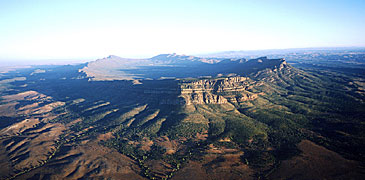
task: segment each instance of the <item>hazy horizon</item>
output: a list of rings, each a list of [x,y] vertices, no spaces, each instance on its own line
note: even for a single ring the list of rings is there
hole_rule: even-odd
[[[146,56],[134,56],[128,57],[118,54],[107,54],[109,55],[104,55],[97,57],[74,58],[66,59],[29,59],[25,58],[21,59],[0,59],[0,67],[11,67],[15,66],[34,65],[61,65],[86,63],[92,61],[93,61],[107,57],[111,55],[117,56],[122,58],[133,59],[149,59],[160,54],[157,54]],[[285,51],[294,52],[318,50],[318,51],[325,50],[365,50],[365,45],[364,47],[356,46],[349,46],[347,47],[318,47],[296,48],[269,49],[247,50],[225,51],[219,51],[206,53],[196,54],[182,54],[176,53],[179,55],[188,55],[200,57],[214,57],[216,54],[234,52],[246,52],[250,55],[257,54],[255,55],[261,56],[264,51],[268,53],[264,55],[280,54],[281,53],[285,54]],[[172,54],[177,52],[166,52],[161,54]]]
[[[303,48],[312,47],[365,47],[365,38],[363,34],[365,30],[365,14],[361,12],[365,7],[365,2],[357,0],[347,1],[285,1],[240,1],[236,0],[222,1],[166,1],[160,0],[151,2],[143,0],[130,2],[126,1],[39,1],[0,1],[1,14],[0,19],[2,23],[0,27],[0,62],[23,60],[35,60],[46,61],[58,59],[73,60],[90,60],[104,57],[111,54],[129,58],[144,58],[163,53],[173,53],[194,55],[230,51]]]

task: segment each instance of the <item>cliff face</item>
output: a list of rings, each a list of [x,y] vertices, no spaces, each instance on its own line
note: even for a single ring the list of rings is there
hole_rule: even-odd
[[[182,93],[187,93],[205,91],[211,91],[218,92],[231,91],[244,90],[248,84],[248,78],[244,77],[229,77],[227,78],[207,79],[200,80],[196,80],[188,81],[189,80],[182,81],[180,87],[182,91]]]
[[[256,99],[257,95],[253,94],[246,91],[249,87],[252,82],[251,80],[245,77],[227,77],[229,78],[208,79],[187,81],[183,81],[180,83],[181,95],[185,100],[185,105],[196,104],[222,104],[230,102],[233,103],[238,103],[244,101]]]
[[[251,88],[256,82],[246,77],[235,76],[237,77],[216,78],[208,79],[197,79],[185,80],[171,81],[171,84],[176,83],[175,85],[168,88],[164,87],[160,87],[145,89],[142,87],[134,89],[136,91],[140,91],[146,95],[148,95],[154,101],[158,100],[159,104],[183,105],[200,104],[216,104],[235,103],[239,103],[244,101],[256,99],[258,97],[257,94],[252,93],[246,90]]]
[[[181,97],[183,97],[186,105],[197,104],[223,104],[228,102],[227,99],[222,96],[214,94],[207,92],[201,92],[199,93],[190,93],[182,94]]]
[[[154,100],[158,100],[160,104],[182,105],[201,104],[218,104],[233,103],[237,103],[257,98],[257,94],[254,94],[247,91],[255,82],[249,78],[245,77],[235,76],[237,77],[218,78],[208,79],[203,79],[181,80],[177,82],[175,87],[165,88],[161,87],[157,88],[145,89],[140,89],[143,93],[150,96]]]

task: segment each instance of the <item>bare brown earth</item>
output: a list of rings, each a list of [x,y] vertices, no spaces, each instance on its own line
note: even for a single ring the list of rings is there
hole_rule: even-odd
[[[22,81],[26,80],[26,77],[15,77],[17,78],[13,78],[0,80],[0,91],[7,89],[9,87],[9,83],[17,81]],[[0,67],[0,77],[4,76],[3,75],[1,71],[2,71]]]
[[[196,180],[203,179],[254,179],[254,172],[249,166],[245,164],[241,161],[241,156],[245,153],[238,149],[233,148],[217,147],[212,144],[210,144],[203,157],[201,161],[189,161],[187,165],[176,173],[172,179],[177,180],[188,180],[192,179]]]
[[[144,179],[138,173],[141,171],[134,161],[114,150],[101,146],[98,142],[107,140],[113,137],[112,133],[100,134],[96,140],[92,141],[86,139],[77,145],[71,141],[61,146],[57,144],[60,140],[60,135],[70,136],[71,132],[67,128],[83,120],[79,118],[66,124],[54,123],[50,123],[50,121],[68,112],[59,112],[56,114],[52,111],[56,108],[64,106],[64,102],[55,101],[50,97],[39,93],[35,91],[27,91],[1,97],[0,116],[20,118],[23,117],[23,119],[5,128],[0,131],[0,171],[0,179],[12,178],[19,179],[76,179],[81,178],[98,179],[100,178],[105,179],[109,178],[114,179]],[[145,148],[147,149],[151,144],[146,139]],[[73,132],[77,135],[82,132]],[[23,103],[27,105],[20,105]]]
[[[156,139],[156,144],[162,147],[166,150],[166,154],[173,154],[178,150],[182,148],[180,145],[181,143],[181,141],[174,140],[170,140],[167,136],[163,136]]]
[[[60,154],[56,158],[46,165],[21,176],[17,179],[24,179],[29,178],[40,179],[44,178],[53,179],[80,179],[78,178],[97,179],[144,179],[138,173],[140,170],[133,160],[115,151],[100,145],[94,141],[82,145],[74,146],[66,146]]]
[[[269,179],[299,179],[303,180],[330,179],[362,179],[365,169],[361,168],[359,163],[354,161],[348,160],[343,157],[337,153],[327,149],[312,142],[307,140],[303,140],[302,142],[298,144],[298,148],[303,152],[301,154],[292,158],[288,160],[283,161],[276,171],[269,175]]]
[[[5,168],[1,168],[1,178],[14,176],[17,173],[42,165],[48,160],[50,155],[56,150],[55,142],[66,128],[63,124],[57,123],[50,123],[42,124],[57,117],[58,115],[51,113],[53,109],[64,105],[64,102],[53,101],[52,98],[34,91],[27,91],[11,95],[1,96],[2,102],[0,114],[1,116],[14,117],[20,120],[19,121],[5,128],[0,131],[0,149],[1,153],[0,160]],[[34,103],[14,108],[22,102],[28,102],[34,102]],[[43,102],[43,105],[38,105]],[[23,116],[22,118],[18,116]]]

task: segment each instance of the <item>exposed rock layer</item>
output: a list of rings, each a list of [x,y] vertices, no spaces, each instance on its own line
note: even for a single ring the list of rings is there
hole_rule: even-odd
[[[237,76],[235,77],[220,78],[210,79],[198,79],[182,80],[178,81],[176,88],[164,88],[144,89],[140,87],[143,91],[143,93],[151,96],[155,101],[157,98],[160,104],[182,105],[201,104],[214,104],[237,103],[255,99],[259,96],[248,91],[247,91],[254,82],[250,78]],[[137,86],[134,90],[139,90]]]

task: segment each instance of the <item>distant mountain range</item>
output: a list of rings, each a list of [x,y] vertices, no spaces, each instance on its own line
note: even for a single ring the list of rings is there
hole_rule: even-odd
[[[233,74],[240,75],[244,75],[267,68],[274,67],[278,67],[286,63],[284,59],[268,59],[264,57],[248,60],[243,58],[239,59],[203,58],[193,56],[189,56],[172,54],[162,54],[148,59],[126,59],[115,56],[109,56],[105,58],[90,62],[82,69],[79,71],[85,73],[93,80],[121,80],[144,79],[176,78],[191,78],[204,77],[228,76]]]
[[[279,49],[275,49],[257,50],[253,50],[231,51],[225,51],[213,53],[203,54],[198,55],[196,56],[208,58],[210,57],[221,58],[253,58],[263,56],[281,55],[295,53],[335,53],[342,52],[340,53],[348,52],[352,52],[365,51],[365,47],[317,47],[315,48],[299,48]]]

